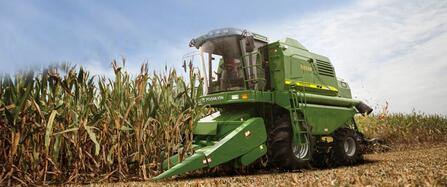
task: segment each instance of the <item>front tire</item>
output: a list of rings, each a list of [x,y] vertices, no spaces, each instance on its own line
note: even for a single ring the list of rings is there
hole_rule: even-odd
[[[270,143],[269,147],[271,160],[274,166],[282,169],[289,170],[293,170],[303,168],[310,168],[310,164],[311,156],[313,152],[314,142],[312,136],[306,135],[307,144],[298,145],[293,142],[293,131],[292,129],[289,115],[282,115],[276,119],[274,126],[269,134]]]

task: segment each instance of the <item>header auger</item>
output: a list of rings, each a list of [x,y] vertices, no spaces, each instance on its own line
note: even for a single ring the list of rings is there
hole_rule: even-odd
[[[368,114],[373,110],[361,101],[352,99],[349,84],[337,77],[331,62],[327,57],[310,52],[296,40],[288,38],[270,43],[264,36],[244,30],[229,28],[225,28],[212,31],[191,41],[189,46],[198,48],[200,54],[201,66],[205,84],[204,96],[199,99],[202,104],[215,108],[217,112],[203,118],[195,124],[193,145],[194,153],[179,163],[177,154],[163,163],[163,168],[167,170],[153,179],[162,179],[202,168],[210,168],[233,161],[235,167],[249,165],[265,155],[272,166],[288,170],[314,166],[339,165],[348,165],[356,163],[362,160],[364,137],[358,130],[353,115],[360,114]]]

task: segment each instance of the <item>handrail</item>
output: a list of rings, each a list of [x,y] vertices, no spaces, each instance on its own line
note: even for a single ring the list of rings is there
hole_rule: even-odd
[[[257,71],[258,70],[262,72],[264,71],[264,67],[263,69],[262,64],[257,64],[256,58],[255,61],[255,63],[253,64],[249,64],[248,62],[244,63],[241,64],[243,65],[239,68],[244,70],[248,73],[247,76],[250,76],[245,79],[244,82],[246,83],[252,81],[257,81],[266,83],[267,81],[264,74],[264,77],[259,77],[258,79],[258,75],[255,75],[256,78],[252,78],[254,73],[250,71],[250,68],[255,67]],[[255,52],[248,53],[246,54],[241,56],[240,59],[243,63],[244,62],[246,61],[244,60],[247,56],[249,57],[253,55],[256,55],[256,57],[255,58],[259,57],[257,55],[259,55],[262,60],[263,58],[263,54],[258,51]],[[257,83],[258,82],[254,83],[257,84]]]

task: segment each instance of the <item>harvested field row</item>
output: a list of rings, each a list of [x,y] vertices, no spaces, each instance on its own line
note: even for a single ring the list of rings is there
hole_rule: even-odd
[[[405,151],[395,151],[384,153],[370,154],[365,156],[365,163],[356,166],[322,170],[309,170],[300,172],[290,173],[259,174],[240,176],[232,176],[212,178],[199,178],[191,179],[183,178],[163,181],[161,182],[140,182],[116,183],[113,185],[124,186],[138,186],[142,185],[153,186],[207,186],[214,185],[237,186],[317,186],[344,186],[348,185],[361,186],[369,185],[378,186],[405,186],[409,185],[416,186],[443,186],[447,185],[447,144],[440,144],[424,147],[418,147],[413,150],[409,149]],[[104,185],[94,185],[98,187]]]

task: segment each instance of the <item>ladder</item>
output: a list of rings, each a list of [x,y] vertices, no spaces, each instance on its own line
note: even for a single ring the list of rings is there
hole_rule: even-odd
[[[289,90],[290,97],[291,103],[290,115],[292,126],[295,130],[296,134],[299,138],[300,139],[296,139],[296,136],[294,136],[294,141],[297,142],[302,143],[306,143],[304,139],[306,135],[310,136],[310,129],[307,122],[306,121],[305,109],[307,105],[307,102],[305,92],[300,90],[293,86]]]

